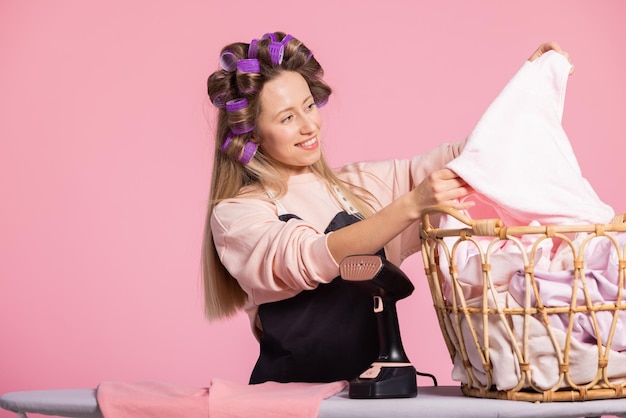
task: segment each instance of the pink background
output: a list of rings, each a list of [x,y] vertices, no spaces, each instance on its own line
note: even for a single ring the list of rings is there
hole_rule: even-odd
[[[282,1],[44,1],[0,0],[0,391],[96,386],[101,380],[160,380],[190,385],[208,385],[214,376],[246,383],[258,351],[244,315],[211,324],[203,319],[199,274],[199,254],[210,176],[214,111],[207,103],[205,78],[217,68],[219,48],[234,40],[248,41],[268,31],[283,30],[307,42],[323,65],[334,93],[324,110],[326,151],[333,166],[357,160],[410,157],[444,142],[463,139],[504,84],[542,41],[556,40],[570,53],[577,69],[568,84],[564,123],[584,173],[603,200],[620,212],[626,211],[626,194],[621,192],[624,181],[625,77],[626,3],[619,1],[427,1],[347,2],[324,0],[299,4]],[[435,374],[441,384],[451,384],[451,364],[436,322],[419,254],[402,265],[417,285],[416,293],[399,304],[405,348],[418,370]]]

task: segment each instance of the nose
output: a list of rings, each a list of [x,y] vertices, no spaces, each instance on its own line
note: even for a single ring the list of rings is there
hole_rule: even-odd
[[[303,114],[301,118],[300,119],[301,124],[300,125],[300,131],[303,133],[310,133],[316,130],[317,128],[317,119],[315,115],[311,114]]]

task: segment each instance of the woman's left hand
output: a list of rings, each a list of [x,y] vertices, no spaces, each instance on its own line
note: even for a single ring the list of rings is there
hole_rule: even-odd
[[[558,43],[554,42],[548,42],[540,45],[533,53],[528,60],[532,62],[533,61],[548,51],[553,50],[565,56],[571,64],[571,60],[569,54],[560,47]],[[574,69],[573,65],[569,72],[570,76],[573,73]]]

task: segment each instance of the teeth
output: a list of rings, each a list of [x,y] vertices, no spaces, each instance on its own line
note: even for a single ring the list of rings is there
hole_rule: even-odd
[[[315,137],[311,139],[299,144],[299,146],[309,146],[315,143],[316,142],[316,138]]]

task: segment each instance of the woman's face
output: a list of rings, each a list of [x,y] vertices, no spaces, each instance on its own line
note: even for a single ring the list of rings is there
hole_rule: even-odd
[[[266,83],[260,93],[260,112],[257,123],[257,140],[265,155],[274,160],[286,170],[288,175],[302,174],[310,171],[310,166],[319,160],[321,153],[320,145],[321,137],[321,116],[305,80],[299,73],[291,71],[284,71],[277,77]]]

